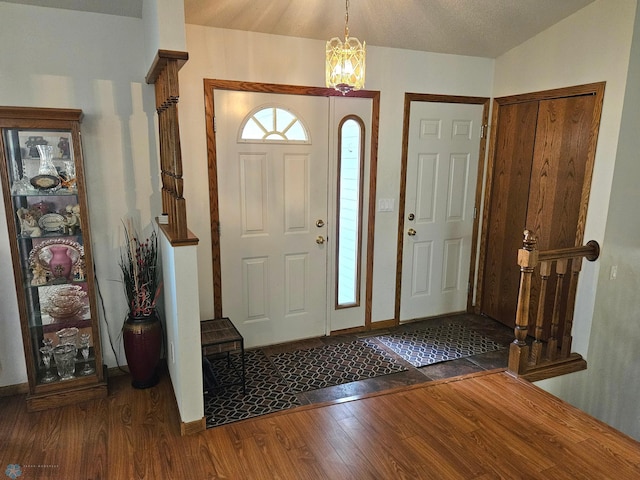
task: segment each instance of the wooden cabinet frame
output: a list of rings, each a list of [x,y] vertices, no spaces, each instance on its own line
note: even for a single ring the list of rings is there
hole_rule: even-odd
[[[98,309],[96,301],[88,208],[83,163],[80,128],[82,110],[12,107],[0,107],[0,174],[9,236],[28,380],[27,408],[32,411],[56,407],[107,395],[106,369],[102,362]],[[64,164],[69,171],[75,170],[75,180],[68,188],[35,190],[14,187],[16,180],[24,174],[28,163],[41,162],[23,148],[21,136],[29,132],[41,133],[45,137],[62,137],[69,141],[71,149],[68,159],[58,145],[56,165],[61,178],[64,177],[59,165]],[[80,331],[91,334],[90,362],[94,367],[94,372],[87,375],[77,375],[85,363],[79,351],[74,359],[76,375],[68,380],[55,379],[48,383],[42,381],[44,369],[40,349],[44,336],[55,338],[56,331],[68,326],[78,326]],[[80,245],[85,258],[74,260],[78,265],[74,275],[56,276],[49,272],[36,282],[30,254],[45,242]],[[16,212],[18,208],[32,209],[39,208],[54,219],[63,217],[60,212],[65,205],[75,207],[79,228],[42,229],[36,234],[25,234],[21,228],[21,221]],[[57,316],[46,314],[51,312],[51,296],[64,290],[81,289],[84,305],[78,313]],[[52,358],[51,369],[55,374],[57,368]],[[45,300],[46,292],[51,293],[49,300]]]

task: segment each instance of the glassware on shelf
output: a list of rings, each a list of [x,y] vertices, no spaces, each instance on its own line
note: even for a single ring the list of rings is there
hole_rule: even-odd
[[[75,360],[77,353],[77,346],[67,343],[65,344],[60,344],[53,348],[53,353],[58,374],[61,380],[67,380],[75,377]]]
[[[26,195],[35,193],[36,189],[31,185],[29,178],[26,172],[26,166],[23,166],[22,173],[21,177],[13,182],[11,190],[11,193],[15,195]]]
[[[45,369],[45,373],[41,380],[42,383],[50,383],[58,379],[50,370],[51,364],[51,358],[53,350],[52,343],[51,339],[46,338],[42,340],[44,346],[39,349],[42,354],[42,358]]]
[[[78,328],[74,327],[67,327],[69,328],[64,328],[56,332],[57,337],[58,336],[60,345],[71,344],[75,349],[77,346]]]
[[[90,341],[91,335],[87,333],[80,334],[80,343],[81,353],[85,364],[83,370],[79,373],[83,376],[93,374],[95,370],[90,364],[88,360],[89,355]]]
[[[38,171],[38,175],[43,175],[58,176],[58,172],[52,160],[53,158],[53,146],[49,145],[37,145],[37,149],[39,154],[40,159],[40,163]]]
[[[73,161],[69,160],[64,160],[64,171],[60,175],[62,179],[62,187],[67,188],[71,192],[77,191],[76,174],[75,165]]]

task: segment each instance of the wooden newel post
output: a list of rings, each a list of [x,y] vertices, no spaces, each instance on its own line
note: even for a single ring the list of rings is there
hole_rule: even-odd
[[[538,251],[535,249],[537,241],[533,235],[528,229],[524,231],[523,247],[518,252],[518,264],[520,267],[520,285],[517,305],[515,327],[514,331],[515,335],[515,341],[510,345],[509,364],[509,370],[517,374],[523,373],[526,369],[527,364],[529,360],[529,348],[526,343],[529,321],[530,299],[531,282],[533,273],[538,261]]]

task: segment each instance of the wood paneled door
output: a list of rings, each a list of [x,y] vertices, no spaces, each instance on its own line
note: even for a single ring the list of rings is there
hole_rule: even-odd
[[[476,310],[509,326],[514,326],[519,282],[519,268],[517,264],[517,252],[522,243],[523,230],[528,229],[537,237],[539,250],[571,247],[582,244],[605,83],[594,84],[496,99],[494,103],[493,122],[495,126],[491,139],[480,258],[480,266]],[[530,323],[535,319],[536,304],[531,304]],[[552,293],[546,299],[553,301]],[[540,287],[534,282],[534,290]]]

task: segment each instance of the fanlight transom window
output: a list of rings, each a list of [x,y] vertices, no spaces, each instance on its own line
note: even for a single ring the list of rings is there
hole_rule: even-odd
[[[263,106],[249,113],[245,119],[240,129],[240,137],[238,141],[248,143],[297,143],[310,144],[311,140],[308,130],[298,115],[288,109],[282,107],[270,105],[271,106]]]

